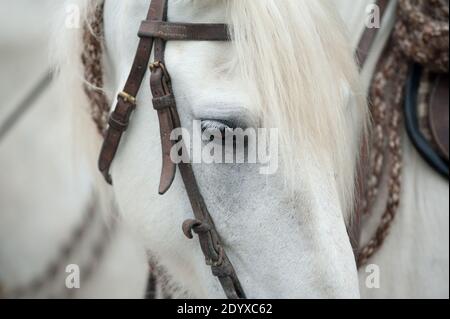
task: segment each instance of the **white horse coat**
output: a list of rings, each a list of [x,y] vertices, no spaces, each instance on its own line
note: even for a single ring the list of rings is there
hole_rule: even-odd
[[[226,245],[226,250],[249,297],[271,298],[359,297],[357,272],[346,230],[352,198],[347,190],[352,188],[353,173],[364,111],[346,104],[350,90],[356,96],[364,91],[352,82],[356,69],[353,64],[348,74],[344,74],[351,57],[351,50],[342,48],[341,25],[323,4],[328,1],[279,1],[262,0],[271,10],[266,12],[263,5],[241,1],[207,1],[171,0],[169,15],[171,21],[232,23],[242,30],[256,30],[266,24],[286,31],[289,36],[270,42],[258,32],[250,37],[255,41],[246,47],[254,52],[256,62],[273,55],[272,65],[280,59],[280,74],[267,67],[256,68],[250,64],[245,46],[216,43],[169,43],[167,50],[167,63],[171,74],[183,124],[189,128],[192,120],[242,119],[246,125],[257,127],[265,119],[259,115],[265,112],[281,125],[283,118],[277,102],[268,110],[259,106],[274,98],[269,75],[284,84],[286,106],[296,106],[302,117],[290,108],[288,114],[298,122],[298,127],[292,127],[301,138],[280,154],[282,162],[298,162],[292,166],[283,166],[275,176],[260,176],[251,165],[199,165],[194,168],[208,206]],[[112,168],[115,198],[125,219],[140,240],[163,267],[170,282],[168,287],[173,296],[206,297],[223,297],[223,292],[204,262],[198,243],[186,239],[180,230],[182,221],[192,217],[183,186],[178,176],[171,191],[163,197],[157,196],[160,162],[159,132],[156,115],[151,108],[147,77],[138,97],[138,108]],[[448,297],[448,233],[448,184],[430,170],[405,137],[405,168],[401,208],[386,243],[372,261],[380,270],[380,289],[368,289],[366,285],[367,274],[363,268],[358,275],[362,298]],[[82,211],[95,175],[97,186],[104,183],[92,167],[70,182],[63,178],[65,194],[70,199],[75,188],[85,190],[70,210],[56,208],[46,213],[40,207],[40,223],[53,225],[50,233],[47,226],[38,227],[35,217],[29,219],[31,236],[19,237],[11,226],[16,215],[2,213],[2,235],[10,244],[2,246],[1,275],[12,285],[30,280],[50,260],[54,251],[43,243],[57,241],[67,233]],[[136,32],[150,1],[131,2],[107,0],[105,6],[107,91],[111,98],[124,84],[137,43]],[[78,152],[84,152],[90,165],[95,166],[100,141],[87,113],[79,112],[88,104],[83,94],[80,77],[80,30],[68,30],[60,26],[56,55],[62,67],[58,92],[64,92],[64,105],[78,110],[75,138]],[[142,297],[146,276],[145,258],[124,230],[119,232],[119,242],[106,258],[96,277],[79,295],[87,297]],[[362,30],[352,34],[351,42],[354,48],[362,32],[366,5],[373,1],[335,0],[350,30]],[[390,12],[363,75],[366,88],[393,18],[393,7]],[[362,238],[364,244],[380,218],[375,214],[365,225]],[[56,170],[49,167],[48,173],[56,182],[68,168],[62,163]],[[298,61],[276,50],[291,42]],[[265,94],[254,92],[261,88],[249,85],[251,77],[262,76],[259,84],[268,90]],[[60,161],[85,161],[84,156],[74,158],[68,150]],[[330,132],[334,134],[334,148],[317,147],[329,140]],[[51,193],[54,187],[44,188],[35,186],[35,195]],[[323,97],[314,94],[312,88],[330,94]],[[20,267],[30,260],[35,261],[32,268]],[[236,12],[241,4],[245,9],[240,17]],[[30,119],[26,127],[31,128],[38,122]],[[80,9],[85,8],[88,1],[79,0]],[[275,14],[287,15],[283,24]],[[327,124],[328,117],[336,119],[337,124]],[[58,138],[63,146],[66,137],[62,133]],[[30,242],[43,244],[30,250]],[[41,137],[51,142],[53,133]],[[307,92],[297,92],[293,85],[299,86]],[[17,246],[27,253],[16,254]],[[240,68],[247,72],[248,78],[243,77]],[[294,178],[296,187],[285,176]],[[245,19],[244,14],[252,14],[252,19]],[[263,53],[257,49],[272,47]],[[320,127],[330,127],[330,131],[322,131]],[[348,94],[341,98],[337,91]],[[342,154],[329,150],[342,149]],[[54,120],[56,112],[49,110]]]

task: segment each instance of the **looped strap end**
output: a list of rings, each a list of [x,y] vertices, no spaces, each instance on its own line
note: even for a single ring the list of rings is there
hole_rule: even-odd
[[[197,234],[206,233],[210,231],[211,227],[205,223],[202,223],[201,221],[193,219],[189,219],[184,222],[182,227],[183,231],[183,232],[187,238],[192,239],[193,239],[193,232]]]
[[[165,96],[154,98],[153,99],[153,108],[158,111],[166,109],[172,107],[174,107],[176,104],[175,98],[173,94],[170,94]]]
[[[114,129],[119,131],[124,132],[128,129],[129,123],[129,121],[123,121],[120,119],[113,113],[110,117],[108,123],[110,127]]]

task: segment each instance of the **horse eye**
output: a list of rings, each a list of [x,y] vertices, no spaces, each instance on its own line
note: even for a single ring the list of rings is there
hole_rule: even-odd
[[[228,131],[232,131],[234,128],[232,124],[226,121],[218,120],[203,120],[201,123],[201,127],[203,135],[204,134],[209,134],[210,136],[211,141],[213,140],[215,136],[220,135],[221,139],[225,140],[227,130]]]

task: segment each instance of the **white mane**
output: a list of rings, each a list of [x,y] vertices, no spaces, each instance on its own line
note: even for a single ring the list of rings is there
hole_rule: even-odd
[[[295,188],[298,176],[292,173],[301,171],[302,163],[298,162],[299,154],[307,152],[320,163],[333,169],[343,212],[351,212],[354,192],[355,168],[361,131],[366,115],[363,93],[356,104],[349,102],[351,93],[358,95],[362,91],[359,85],[357,68],[340,20],[327,1],[235,0],[219,0],[228,2],[228,18],[236,51],[235,64],[248,84],[258,107],[257,111],[265,126],[279,128],[280,145],[288,185]],[[80,57],[82,48],[82,28],[68,30],[60,19],[55,37],[54,55],[59,69],[60,91],[64,97],[63,105],[72,107],[77,122],[75,126],[75,138],[78,144],[82,144],[80,152],[92,156],[89,160],[95,170],[99,146],[101,141],[90,118],[88,103],[82,88],[83,81]],[[90,10],[101,1],[71,0],[81,8],[81,23],[89,17]],[[59,18],[66,18],[66,14],[58,14]]]
[[[313,157],[324,165],[331,163],[336,177],[343,213],[350,212],[353,204],[355,168],[362,125],[365,121],[366,113],[364,94],[360,94],[357,104],[349,103],[349,91],[357,94],[362,93],[358,79],[358,72],[348,40],[344,35],[342,24],[334,10],[329,5],[330,1],[285,1],[267,0],[253,1],[229,0],[230,23],[233,27],[233,38],[237,52],[236,62],[251,88],[266,126],[279,128],[281,147],[289,185],[295,187],[299,177],[292,172],[301,172],[302,163],[298,163],[299,153],[304,152],[313,152]]]
[[[83,86],[86,82],[84,79],[84,72],[81,57],[83,46],[83,24],[90,18],[96,5],[104,0],[68,0],[59,5],[55,9],[55,22],[52,46],[52,54],[51,59],[56,69],[56,84],[60,93],[59,100],[61,106],[67,108],[72,112],[73,118],[73,134],[75,153],[77,157],[75,162],[79,161],[83,162],[87,161],[93,172],[97,172],[97,157],[102,140],[94,125],[90,115],[90,105],[84,91]],[[67,12],[71,8],[79,8],[79,26],[67,25],[73,22],[71,15],[75,12]]]

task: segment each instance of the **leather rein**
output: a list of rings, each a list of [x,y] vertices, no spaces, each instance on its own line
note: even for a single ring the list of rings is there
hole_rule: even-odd
[[[205,24],[171,23],[167,22],[167,0],[152,0],[146,20],[142,22],[138,35],[140,40],[134,61],[123,91],[119,94],[116,107],[110,117],[108,128],[99,159],[99,168],[108,183],[112,184],[112,179],[109,172],[110,167],[118,149],[122,135],[127,130],[131,116],[136,107],[136,98],[148,68],[152,50],[154,51],[154,62],[150,64],[151,77],[150,86],[153,97],[153,106],[158,115],[160,127],[162,151],[162,169],[159,189],[159,193],[163,196],[170,188],[176,175],[176,166],[170,158],[170,152],[176,141],[170,141],[170,135],[173,130],[181,126],[169,74],[165,64],[165,53],[166,41],[174,40],[181,41],[229,41],[228,27],[224,24]],[[201,248],[207,263],[211,268],[213,274],[219,280],[228,299],[242,299],[246,297],[233,266],[227,256],[219,235],[200,191],[191,165],[186,163],[179,163],[178,167],[187,192],[195,219],[188,220],[183,223],[183,231],[188,238],[193,239],[193,233],[198,235]]]

